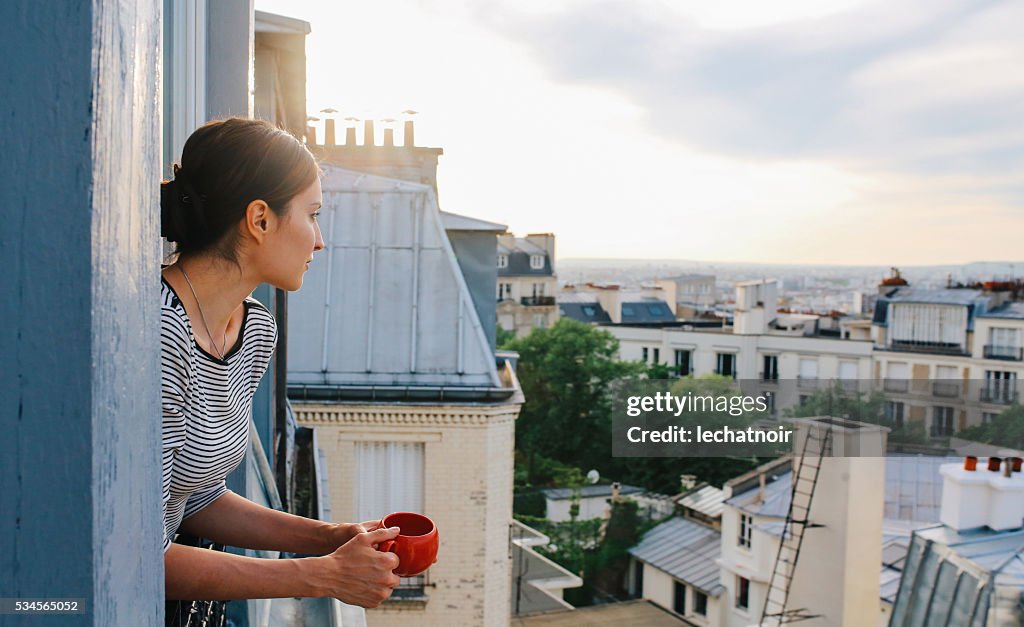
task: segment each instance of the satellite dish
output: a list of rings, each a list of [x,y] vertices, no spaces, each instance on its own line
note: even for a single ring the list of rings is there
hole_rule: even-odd
[[[592,484],[596,484],[600,477],[599,472],[595,469],[591,469],[586,476],[588,483]]]

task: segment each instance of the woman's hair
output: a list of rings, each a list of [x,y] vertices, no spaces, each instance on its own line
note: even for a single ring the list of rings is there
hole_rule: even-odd
[[[236,225],[245,217],[248,205],[255,200],[263,200],[277,215],[284,215],[292,198],[312,184],[320,172],[315,159],[306,146],[291,135],[265,121],[233,117],[209,122],[192,133],[183,149],[180,163],[173,166],[174,178],[161,184],[161,235],[177,245],[175,253],[184,254],[213,252],[228,260],[235,261],[239,232]]]

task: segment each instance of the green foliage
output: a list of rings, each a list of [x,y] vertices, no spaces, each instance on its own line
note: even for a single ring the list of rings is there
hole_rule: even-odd
[[[1024,448],[1024,405],[1014,404],[1006,409],[993,420],[987,424],[967,428],[959,433],[958,437],[970,440],[1019,450]]]
[[[627,595],[623,585],[629,564],[628,550],[639,542],[642,536],[652,524],[645,524],[638,515],[638,504],[634,501],[625,499],[611,502],[611,513],[604,535],[597,549],[587,556],[584,573],[585,585],[602,596],[609,595],[619,597]]]
[[[674,374],[674,369],[667,364],[661,363],[655,363],[647,367],[646,375],[648,379],[657,380],[665,380],[673,378]]]
[[[516,336],[514,331],[505,329],[499,324],[496,328],[496,347],[499,349],[506,349],[510,343],[514,341]]]
[[[638,364],[617,361],[618,341],[608,332],[568,318],[562,318],[552,328],[534,330],[528,337],[514,339],[506,347],[520,354],[517,372],[526,400],[516,425],[516,447],[527,456],[528,482],[537,484],[537,456],[568,462],[577,467],[607,469],[611,434],[611,403],[608,389],[611,382],[622,377],[639,375],[641,368]]]

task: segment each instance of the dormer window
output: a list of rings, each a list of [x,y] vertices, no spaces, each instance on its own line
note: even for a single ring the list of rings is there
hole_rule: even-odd
[[[530,265],[531,269],[543,269],[544,265],[544,256],[542,255],[535,254],[530,256]]]
[[[497,265],[499,269],[508,267],[508,254],[498,254]]]

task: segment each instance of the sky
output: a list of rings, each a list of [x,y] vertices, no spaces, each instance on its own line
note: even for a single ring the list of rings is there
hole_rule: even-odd
[[[309,21],[313,30],[307,41],[309,111],[337,108],[339,118],[401,118],[401,111],[416,110],[416,144],[444,148],[437,174],[441,209],[508,225],[514,233],[554,232],[560,258],[634,258],[777,263],[912,265],[1024,260],[1024,37],[1024,3],[934,0],[736,0],[714,3],[695,0],[377,0],[371,2],[256,0],[256,8]]]

